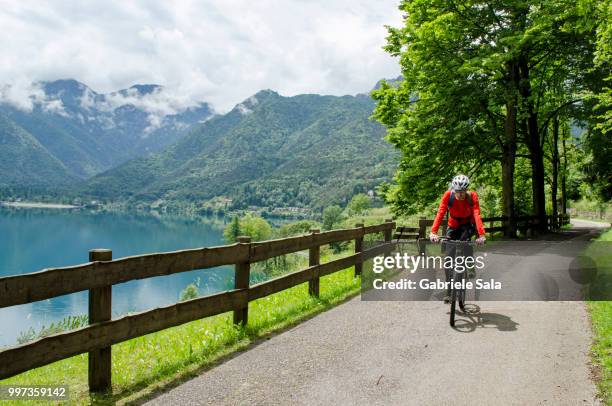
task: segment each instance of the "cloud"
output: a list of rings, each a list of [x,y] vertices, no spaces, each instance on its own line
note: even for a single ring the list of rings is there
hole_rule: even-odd
[[[25,111],[32,111],[36,106],[46,112],[54,113],[66,116],[68,116],[61,101],[56,99],[52,99],[47,96],[39,83],[33,82],[21,78],[11,83],[0,85],[0,102],[5,102]]]
[[[104,96],[104,101],[97,103],[98,108],[109,110],[113,110],[123,105],[130,104],[137,108],[154,115],[162,117],[176,114],[190,108],[197,107],[200,103],[192,99],[188,94],[176,92],[176,89],[170,89],[162,87],[158,87],[149,93],[145,94],[140,94],[136,88],[130,88],[123,92],[113,92]],[[103,108],[102,103],[105,105]]]
[[[161,95],[147,99],[147,108],[166,111],[204,101],[212,103],[218,111],[224,112],[261,89],[270,88],[284,95],[311,93],[344,95],[368,91],[380,78],[398,76],[398,63],[381,49],[385,43],[386,25],[398,26],[402,20],[396,1],[344,0],[231,1],[219,0],[169,2],[157,0],[86,2],[50,1],[43,4],[32,0],[3,4],[0,10],[0,40],[3,45],[3,57],[0,61],[0,79],[12,86],[11,100],[28,105],[27,84],[35,81],[75,78],[98,92],[107,93],[139,83],[163,84],[167,96],[176,98],[174,104],[162,106]]]

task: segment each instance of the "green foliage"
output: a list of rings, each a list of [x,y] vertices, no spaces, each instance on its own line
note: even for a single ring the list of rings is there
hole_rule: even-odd
[[[370,208],[371,204],[370,198],[365,193],[361,193],[353,196],[348,205],[347,206],[348,212],[349,210],[349,215],[359,215],[366,211]]]
[[[592,0],[583,0],[578,2],[584,11],[584,20],[588,23],[593,24],[597,37],[595,57],[595,66],[607,73],[605,80],[605,84],[593,89],[592,94],[597,103],[596,107],[597,117],[596,129],[604,134],[609,134],[612,130],[612,2],[609,0],[600,1]]]
[[[612,201],[612,133],[605,134],[598,129],[593,128],[587,136],[585,146],[585,151],[589,154],[582,163],[582,169],[585,175],[586,184],[598,200],[603,201]]]
[[[499,189],[491,186],[481,188],[482,189],[478,190],[479,202],[482,217],[491,217],[498,216],[502,213],[501,204],[502,206],[501,198],[501,194]]]
[[[373,116],[387,127],[387,139],[403,154],[393,182],[382,184],[379,189],[396,214],[412,214],[424,209],[447,188],[447,182],[458,172],[469,174],[476,186],[503,190],[503,201],[515,203],[517,212],[532,212],[547,175],[537,171],[541,160],[552,159],[551,122],[558,118],[564,126],[573,120],[585,120],[595,129],[593,104],[586,96],[600,85],[603,72],[609,75],[609,64],[593,65],[595,29],[607,34],[610,25],[606,7],[589,0],[578,3],[568,0],[548,0],[538,3],[519,1],[494,1],[456,2],[445,0],[412,0],[401,2],[400,8],[404,13],[404,23],[399,28],[389,27],[386,50],[400,60],[403,80],[390,84],[384,82],[371,94],[378,102]],[[608,162],[596,157],[595,150],[600,151],[600,157],[609,156],[609,149],[602,138],[597,139],[593,148],[593,178],[602,183],[596,189],[605,190],[610,183]],[[502,166],[511,169],[516,159],[516,168],[509,173],[516,175],[516,185],[507,175],[502,183]],[[594,9],[600,10],[595,23],[591,21]],[[511,210],[504,203],[504,211]],[[513,187],[515,200],[511,200]]]
[[[240,221],[237,215],[233,217],[230,223],[224,230],[224,238],[227,243],[232,243],[236,241],[237,237],[241,235]]]
[[[251,237],[252,241],[260,241],[269,239],[272,234],[272,227],[266,220],[261,217],[254,216],[248,212],[245,216],[239,219],[236,215],[229,224],[224,228],[224,237],[227,243],[231,243],[236,241],[236,237],[240,235],[249,236]]]
[[[304,234],[309,233],[311,229],[319,228],[319,223],[311,220],[301,220],[303,221],[292,222],[284,224],[274,231],[275,238],[282,238]]]
[[[402,152],[402,161],[396,173],[395,184],[382,187],[386,201],[392,204],[396,213],[414,213],[425,208],[431,201],[436,200],[447,187],[449,180],[457,173],[468,173],[477,184],[479,175],[495,166],[500,156],[499,138],[502,127],[506,91],[502,80],[504,63],[508,56],[507,46],[514,42],[512,29],[501,29],[494,35],[484,32],[482,27],[495,27],[497,15],[476,3],[470,5],[422,0],[401,3],[400,8],[405,14],[404,26],[400,28],[389,28],[387,51],[395,56],[399,56],[404,80],[392,86],[385,83],[371,94],[378,101],[374,117],[388,127],[388,140]]]
[[[323,210],[323,230],[331,230],[337,225],[341,224],[344,220],[343,209],[335,204],[331,206],[327,207]]]
[[[180,294],[179,299],[181,301],[183,301],[197,298],[199,295],[200,278],[198,277],[195,282],[190,284],[183,289]]]
[[[249,213],[240,220],[240,226],[241,234],[251,236],[252,241],[260,241],[270,239],[272,232],[272,228],[270,224],[264,219],[260,217],[255,217]]]

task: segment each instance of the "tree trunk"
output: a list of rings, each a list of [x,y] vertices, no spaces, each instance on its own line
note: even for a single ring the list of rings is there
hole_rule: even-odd
[[[503,207],[503,215],[509,218],[505,225],[504,234],[507,237],[514,237],[516,234],[514,206],[514,187],[513,189],[515,160],[516,146],[513,152],[510,147],[506,146],[503,150],[501,165],[502,163],[502,185]]]
[[[519,63],[520,69],[520,87],[522,100],[527,107],[528,146],[530,153],[532,173],[533,210],[538,222],[536,229],[541,232],[546,231],[545,188],[545,178],[543,150],[539,133],[537,113],[534,108],[533,101],[531,97],[531,88],[529,78],[529,68],[525,58],[521,58]]]
[[[558,149],[559,127],[559,119],[556,115],[553,122],[553,139],[552,162],[552,180],[551,187],[552,209],[552,225],[554,229],[558,229],[558,208],[557,199],[558,177],[559,158]]]
[[[517,121],[517,95],[516,91],[518,86],[518,67],[516,63],[511,62],[508,66],[509,70],[511,87],[510,94],[506,103],[506,115],[504,125],[505,139],[502,148],[502,158],[501,162],[502,170],[502,185],[503,215],[508,218],[504,230],[505,237],[516,237],[516,228],[514,206],[514,176],[516,153],[517,147],[516,143]]]
[[[566,141],[566,129],[564,125],[563,132],[562,140],[563,154],[563,168],[561,172],[561,211],[563,215],[567,215],[567,201],[566,188],[567,168],[567,164]]]

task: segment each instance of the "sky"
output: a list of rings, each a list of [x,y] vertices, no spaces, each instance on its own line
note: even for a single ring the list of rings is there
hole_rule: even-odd
[[[398,61],[382,50],[386,35],[384,25],[399,26],[402,20],[397,0],[216,0],[184,1],[138,0],[58,1],[0,0],[0,98],[27,109],[29,101],[41,96],[34,82],[71,78],[84,83],[96,92],[107,93],[139,84],[151,83],[163,85],[166,99],[175,106],[189,106],[203,101],[208,102],[221,114],[262,89],[272,89],[285,96],[306,93],[341,95],[368,92],[380,78],[396,78],[400,72]]]

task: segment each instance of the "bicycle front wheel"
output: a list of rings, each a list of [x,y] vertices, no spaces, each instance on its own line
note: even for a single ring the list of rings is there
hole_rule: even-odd
[[[456,307],[458,291],[454,286],[451,290],[450,305],[451,303],[450,312],[450,326],[454,327],[455,325],[455,319]]]
[[[450,321],[451,327],[455,327],[455,305],[457,302],[457,289],[452,289],[451,292],[451,309],[450,314],[451,312],[451,317]]]
[[[453,283],[454,281],[451,291],[451,295],[450,322],[450,326],[454,327],[455,323],[457,303],[458,303],[461,310],[465,312],[465,297],[466,293],[462,283],[465,276],[465,272],[458,273],[454,271]],[[457,283],[458,283],[460,287],[453,286]]]

